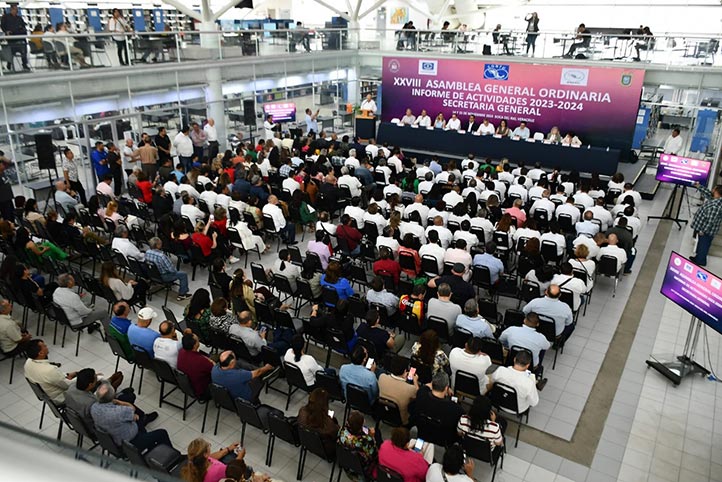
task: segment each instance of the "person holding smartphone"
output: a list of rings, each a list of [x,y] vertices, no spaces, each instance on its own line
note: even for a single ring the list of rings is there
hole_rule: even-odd
[[[378,460],[379,464],[389,468],[400,474],[405,482],[425,482],[429,464],[428,460],[433,460],[434,445],[421,441],[421,449],[416,451],[415,447],[418,441],[410,438],[410,434],[408,429],[404,427],[397,427],[392,430],[390,440],[385,440],[380,447]]]
[[[408,369],[406,359],[402,357],[394,357],[387,368],[389,372],[380,375],[378,380],[379,390],[379,396],[383,398],[388,399],[396,403],[399,409],[402,421],[405,425],[409,423],[409,406],[416,398],[419,387],[418,376],[415,372],[416,368],[411,368],[415,373],[411,373]]]
[[[426,482],[470,482],[474,481],[473,474],[475,464],[472,458],[466,456],[462,447],[458,444],[454,444],[446,448],[443,458],[442,463],[435,463],[430,466],[426,476]]]
[[[338,444],[351,450],[359,456],[366,471],[363,475],[368,480],[373,480],[372,473],[378,450],[375,439],[375,431],[373,427],[367,427],[364,423],[364,417],[362,413],[355,410],[349,414],[348,419],[344,427],[339,431],[338,438]],[[361,475],[346,472],[350,479],[354,475]]]

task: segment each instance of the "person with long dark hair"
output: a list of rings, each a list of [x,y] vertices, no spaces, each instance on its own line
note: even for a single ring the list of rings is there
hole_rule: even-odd
[[[418,342],[414,343],[412,347],[412,356],[417,358],[425,365],[431,367],[434,374],[442,370],[450,374],[450,366],[448,358],[446,354],[442,349],[438,335],[434,330],[426,330],[420,337]]]
[[[292,364],[298,367],[302,373],[305,381],[308,387],[313,387],[316,382],[316,372],[325,370],[316,360],[313,356],[306,354],[304,348],[305,344],[305,340],[301,334],[295,334],[291,341],[291,346],[284,355],[284,362],[288,364]]]
[[[148,286],[147,282],[141,279],[137,280],[129,280],[127,283],[123,281],[117,271],[115,264],[108,260],[101,265],[100,281],[102,285],[108,287],[113,292],[116,301],[125,300],[131,306],[145,303]]]
[[[458,424],[457,429],[461,436],[468,434],[489,440],[495,446],[500,446],[504,445],[504,433],[508,422],[502,417],[496,413],[488,397],[482,395],[475,398],[470,409],[468,414],[461,417]]]
[[[342,267],[340,263],[334,260],[329,262],[326,272],[322,275],[320,283],[322,287],[327,286],[336,290],[339,300],[344,300],[354,295],[354,291],[348,279],[342,276]]]
[[[200,337],[202,342],[207,342],[209,337],[209,322],[211,314],[210,308],[211,304],[211,300],[209,291],[203,287],[194,292],[187,307],[184,309],[184,318],[195,322],[200,332]]]
[[[339,429],[339,425],[335,418],[329,415],[329,401],[328,392],[324,389],[320,388],[316,388],[309,394],[308,403],[300,409],[297,418],[299,426],[319,433],[326,452],[330,454],[335,452],[336,439]]]

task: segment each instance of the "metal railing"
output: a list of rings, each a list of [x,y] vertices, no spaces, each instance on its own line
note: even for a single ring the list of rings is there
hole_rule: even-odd
[[[612,61],[634,65],[638,62],[658,65],[715,67],[720,65],[719,50],[721,37],[717,34],[666,33],[650,36],[619,33],[594,33],[581,37],[569,32],[540,32],[531,36],[523,30],[490,31],[486,30],[416,30],[323,28],[319,29],[258,30],[160,32],[67,34],[12,36],[0,36],[0,76],[23,72],[23,56],[27,57],[27,66],[33,70],[75,71],[87,68],[119,67],[121,59],[131,66],[159,63],[201,61],[221,61],[235,58],[293,54],[302,55],[331,51],[415,52],[421,54],[451,54],[500,56],[526,56],[538,58],[578,57],[596,61]]]

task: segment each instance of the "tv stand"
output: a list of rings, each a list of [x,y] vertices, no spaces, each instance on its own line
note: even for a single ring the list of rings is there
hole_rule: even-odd
[[[700,333],[704,326],[702,322],[695,317],[692,317],[688,331],[687,337],[682,355],[650,355],[650,359],[646,361],[648,368],[653,368],[673,382],[675,386],[679,385],[684,377],[695,374],[700,374],[705,377],[709,375],[710,371],[700,364],[695,361],[694,357]]]

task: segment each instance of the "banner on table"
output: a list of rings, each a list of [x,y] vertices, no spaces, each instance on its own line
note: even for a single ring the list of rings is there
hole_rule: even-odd
[[[402,118],[409,107],[417,117],[424,108],[432,120],[441,112],[447,121],[455,112],[465,126],[469,115],[474,114],[478,123],[485,117],[496,126],[504,118],[512,130],[522,121],[526,121],[532,134],[538,132],[548,134],[553,126],[558,126],[562,134],[573,131],[584,143],[600,147],[630,148],[642,90],[644,71],[640,69],[595,67],[566,65],[541,65],[475,60],[384,57],[382,85],[385,93],[382,104],[382,120],[387,122],[394,118]]]

